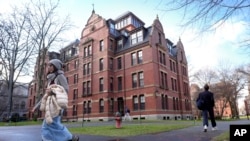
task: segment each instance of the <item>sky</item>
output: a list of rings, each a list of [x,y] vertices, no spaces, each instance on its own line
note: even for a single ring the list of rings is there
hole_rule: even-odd
[[[246,55],[241,52],[238,46],[238,41],[244,37],[245,37],[246,25],[245,21],[237,20],[231,22],[227,22],[213,33],[204,34],[201,38],[195,34],[196,28],[188,29],[184,30],[179,26],[183,16],[181,12],[174,12],[168,13],[162,10],[165,6],[163,0],[60,0],[58,12],[62,18],[70,14],[70,19],[75,26],[76,27],[64,34],[68,41],[66,45],[75,40],[80,38],[81,31],[85,26],[89,17],[90,17],[93,9],[95,10],[95,13],[106,19],[115,19],[120,15],[128,11],[131,11],[145,23],[145,27],[151,26],[158,14],[159,19],[163,26],[166,38],[170,39],[175,44],[180,38],[184,46],[189,65],[190,71],[195,71],[204,68],[209,68],[218,67],[219,63],[226,60],[236,66],[246,64],[244,63],[249,63]],[[11,11],[11,4],[17,4],[28,0],[0,0],[0,13],[6,13]],[[26,78],[22,80],[30,81]]]

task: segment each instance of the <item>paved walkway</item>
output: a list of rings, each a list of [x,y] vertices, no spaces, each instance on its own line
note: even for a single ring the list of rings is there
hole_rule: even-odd
[[[80,135],[80,141],[211,141],[213,137],[217,136],[226,131],[229,131],[229,128],[230,124],[250,124],[250,120],[239,120],[237,121],[223,121],[217,122],[217,124],[218,130],[214,131],[211,131],[211,128],[208,128],[208,132],[203,132],[203,129],[201,125],[197,126],[193,126],[188,128],[166,132],[154,134],[141,135],[129,137],[112,137],[104,136]]]
[[[211,141],[212,138],[219,135],[224,132],[229,130],[230,123],[231,124],[249,124],[250,126],[250,120],[240,120],[236,121],[223,121],[217,122],[218,127],[218,131],[211,131],[210,127],[207,133],[203,132],[203,129],[201,125],[201,121],[197,122],[196,123],[197,126],[193,126],[188,128],[166,132],[159,133],[155,134],[151,134],[141,135],[129,137],[113,137],[105,136],[87,135],[81,134],[80,137],[80,141]],[[41,125],[32,125],[27,126],[6,126],[0,127],[0,141],[41,141],[41,134],[40,136]],[[83,128],[88,128],[88,126],[97,126],[114,125],[115,127],[114,121],[110,121],[112,122],[94,122],[84,123]],[[149,124],[173,124],[171,123],[179,124],[183,124],[183,122],[179,122],[168,120],[170,121],[166,121],[162,122],[160,121],[157,123],[154,122]],[[68,127],[82,127],[82,124],[78,122],[75,123],[65,124]],[[139,124],[141,123],[135,122],[123,122],[123,125],[128,124]],[[146,124],[144,121],[142,124]]]

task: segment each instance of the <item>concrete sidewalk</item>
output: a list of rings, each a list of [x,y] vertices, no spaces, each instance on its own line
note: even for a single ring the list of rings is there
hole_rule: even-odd
[[[80,141],[211,141],[212,138],[219,135],[224,132],[229,130],[230,123],[231,124],[250,124],[250,120],[238,120],[236,121],[217,121],[217,124],[218,130],[214,131],[211,131],[211,126],[209,129],[208,127],[208,132],[203,132],[203,128],[201,124],[201,121],[199,126],[193,126],[188,128],[166,132],[154,134],[150,134],[134,136],[130,137],[114,137],[104,136],[80,135]]]

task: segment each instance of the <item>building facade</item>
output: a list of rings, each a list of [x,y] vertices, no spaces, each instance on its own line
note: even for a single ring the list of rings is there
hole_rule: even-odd
[[[175,45],[169,40],[165,38],[165,34],[162,25],[157,16],[150,27],[145,27],[144,22],[131,12],[127,12],[115,19],[110,19],[106,20],[93,11],[82,31],[80,40],[75,42],[64,48],[60,52],[60,58],[65,64],[64,72],[69,84],[69,107],[64,113],[64,118],[72,120],[92,120],[107,121],[113,119],[115,113],[119,112],[123,115],[125,107],[129,108],[132,119],[188,119],[192,117],[191,104],[191,98],[189,92],[188,66],[183,44],[180,39]]]
[[[7,108],[8,110],[9,102],[8,87],[5,81],[0,81],[0,121],[5,121],[12,117],[13,115],[18,116],[18,119],[16,120],[25,120],[27,116],[28,110],[27,102],[28,94],[28,86],[25,84],[20,83],[16,83],[14,86],[12,99],[12,103],[11,114],[10,112],[11,117],[8,117],[9,114]]]

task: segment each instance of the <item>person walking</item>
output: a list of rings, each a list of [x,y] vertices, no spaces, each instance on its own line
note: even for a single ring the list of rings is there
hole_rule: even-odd
[[[125,120],[129,119],[127,120],[131,121],[130,113],[130,110],[127,106],[125,109],[125,115],[124,120]]]
[[[61,122],[61,116],[63,112],[63,110],[60,106],[58,109],[58,105],[56,102],[55,104],[51,106],[51,105],[55,100],[53,102],[53,96],[52,99],[51,97],[52,101],[48,102],[45,101],[49,99],[47,98],[53,95],[53,90],[52,92],[51,86],[58,85],[62,87],[68,95],[69,86],[62,70],[63,63],[58,59],[53,59],[49,61],[47,78],[48,86],[46,90],[46,93],[42,99],[41,103],[40,108],[44,110],[46,116],[43,121],[41,130],[42,140],[45,141],[79,141],[79,137],[75,135],[72,135],[69,131]],[[48,120],[49,115],[50,116],[50,120]]]
[[[197,97],[197,102],[200,98],[201,99],[205,102],[204,103],[202,111],[203,121],[203,126],[204,132],[207,132],[207,129],[209,125],[208,122],[208,113],[211,121],[212,127],[212,131],[217,130],[216,123],[214,115],[214,108],[215,104],[214,99],[214,95],[213,93],[209,91],[209,86],[210,85],[206,84],[204,86],[204,91],[200,93],[199,94],[198,99]]]

